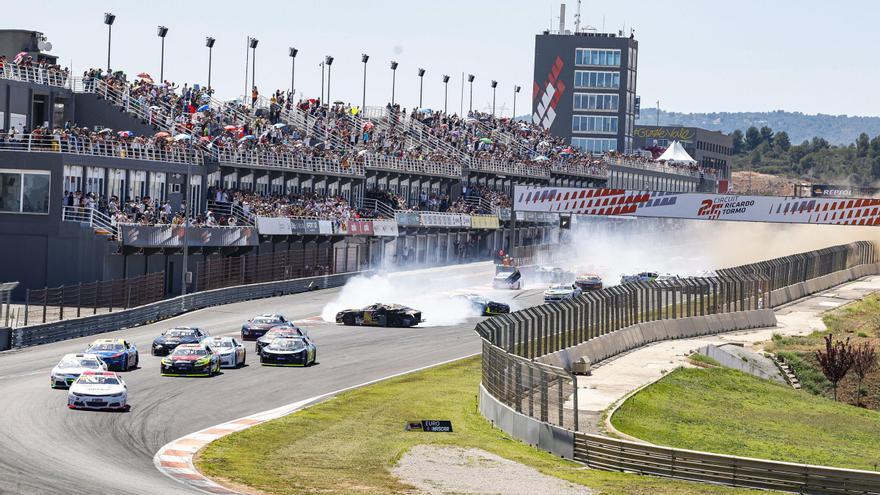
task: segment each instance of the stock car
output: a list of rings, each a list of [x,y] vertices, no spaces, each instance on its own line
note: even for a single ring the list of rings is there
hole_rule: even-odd
[[[170,354],[179,344],[192,344],[200,342],[209,336],[208,332],[196,327],[175,327],[164,332],[152,342],[151,354],[157,356]]]
[[[127,397],[127,386],[117,373],[102,370],[98,371],[89,370],[82,373],[71,385],[68,392],[68,408],[73,409],[82,409],[103,410],[107,409],[118,410],[128,410]]]
[[[623,284],[637,282],[648,282],[653,281],[657,279],[659,275],[657,272],[640,272],[640,273],[631,275],[625,274],[621,275],[621,279],[620,283]]]
[[[543,298],[545,302],[556,302],[573,298],[582,294],[582,290],[575,285],[561,284],[552,284],[543,294]]]
[[[97,339],[87,347],[85,353],[97,355],[107,366],[109,370],[120,371],[125,371],[137,368],[139,359],[138,351],[134,343],[129,342],[125,339]]]
[[[284,316],[276,314],[265,314],[254,317],[243,325],[241,331],[241,339],[245,341],[255,340],[262,336],[273,327],[288,323],[288,321]]]
[[[305,336],[306,334],[302,329],[292,324],[287,324],[274,327],[256,341],[255,351],[259,355],[262,349],[276,338],[286,338],[300,336]]]
[[[91,354],[66,354],[54,368],[50,371],[50,384],[51,388],[69,388],[72,383],[82,374],[87,371],[107,371],[107,365],[97,355]]]
[[[201,344],[181,344],[168,356],[161,359],[160,371],[162,376],[202,376],[209,377],[220,372],[220,358],[211,348]]]
[[[219,357],[220,361],[220,367],[238,368],[245,365],[246,361],[246,350],[244,344],[233,337],[226,337],[217,336],[213,337],[206,337],[200,343],[213,350]]]
[[[581,274],[576,277],[574,284],[583,291],[598,290],[603,289],[603,282],[602,278],[598,275],[594,274]]]
[[[316,347],[307,337],[294,337],[290,338],[276,338],[263,348],[260,358],[261,365],[266,366],[310,366],[316,362]]]
[[[572,281],[575,277],[574,273],[571,272],[559,267],[547,266],[539,266],[533,271],[538,282],[545,283],[567,283]]]
[[[496,272],[492,284],[494,289],[509,289],[516,290],[521,289],[522,285],[521,279],[522,275],[520,271],[515,267],[510,266],[496,265]]]
[[[359,309],[349,309],[338,312],[336,316],[336,323],[340,323],[348,326],[370,326],[393,327],[410,327],[419,324],[422,320],[421,316],[422,312],[405,306],[394,304],[389,304],[378,303]]]
[[[468,302],[480,316],[492,316],[500,314],[505,314],[510,312],[510,306],[507,304],[490,300],[482,296],[475,294],[465,294],[463,295],[454,296],[455,298],[462,299]]]

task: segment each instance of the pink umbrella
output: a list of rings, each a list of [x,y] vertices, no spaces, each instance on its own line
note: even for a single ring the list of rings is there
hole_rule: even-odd
[[[16,63],[20,62],[22,59],[28,55],[28,52],[22,51],[15,56],[14,61]]]

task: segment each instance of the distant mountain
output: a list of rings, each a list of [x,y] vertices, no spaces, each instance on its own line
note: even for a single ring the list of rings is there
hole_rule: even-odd
[[[737,112],[687,113],[660,111],[660,125],[674,125],[691,126],[728,133],[740,128],[744,133],[751,125],[757,127],[768,126],[776,131],[786,131],[792,143],[797,144],[817,136],[825,139],[832,144],[843,145],[852,143],[863,131],[872,137],[880,135],[880,117],[852,117],[845,115],[827,115],[823,114],[809,115],[798,112],[788,112],[779,110],[770,112]],[[635,123],[642,125],[654,125],[656,121],[656,108],[642,108],[640,117]]]

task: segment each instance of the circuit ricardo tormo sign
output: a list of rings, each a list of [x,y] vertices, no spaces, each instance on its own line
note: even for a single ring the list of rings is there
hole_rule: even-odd
[[[543,186],[514,186],[514,210],[524,211],[665,218],[676,218],[706,220],[848,225],[877,225],[880,221],[880,199],[832,198],[801,198],[770,196],[752,196],[700,193],[683,193],[597,188],[578,188]]]

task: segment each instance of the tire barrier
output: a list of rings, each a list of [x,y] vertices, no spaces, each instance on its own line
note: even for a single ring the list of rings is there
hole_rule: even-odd
[[[717,277],[687,278],[670,281],[627,284],[589,293],[560,303],[535,307],[483,321],[475,329],[483,340],[483,361],[480,400],[481,413],[506,432],[523,441],[597,469],[643,473],[709,483],[816,494],[880,494],[880,473],[798,464],[683,450],[613,439],[579,432],[577,381],[570,371],[573,362],[584,357],[592,364],[655,341],[696,336],[775,325],[772,308],[860,277],[880,273],[874,245],[866,240],[717,271]]]
[[[339,274],[231,287],[193,293],[125,310],[45,324],[12,329],[12,347],[24,347],[113,331],[158,321],[191,311],[208,307],[250,300],[342,286],[351,278],[367,272],[352,272]]]

